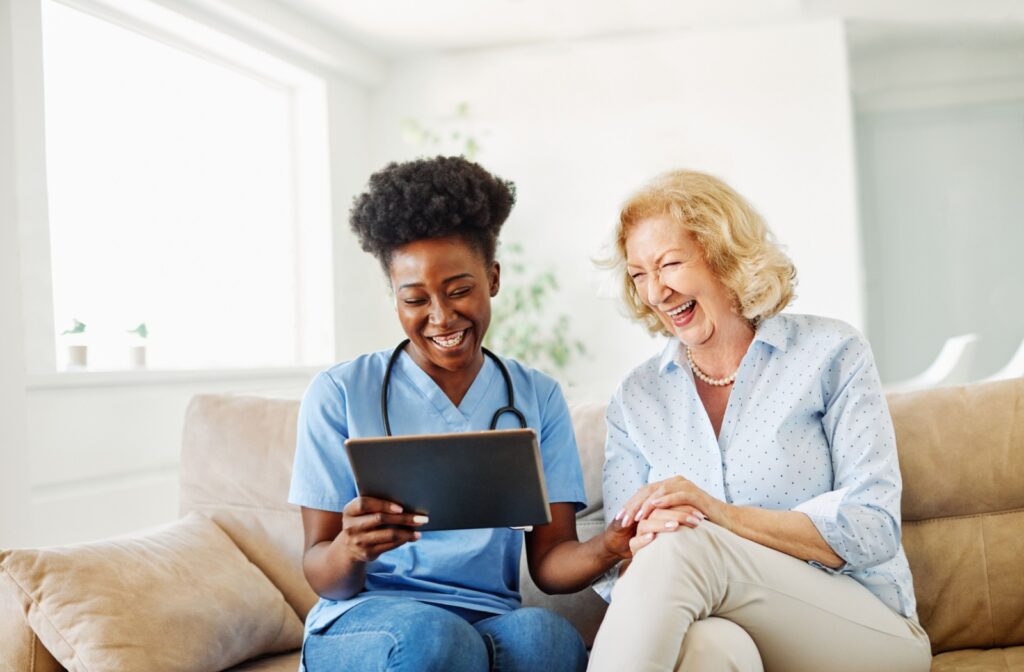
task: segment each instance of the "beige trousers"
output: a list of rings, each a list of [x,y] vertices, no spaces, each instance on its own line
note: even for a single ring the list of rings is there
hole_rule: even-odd
[[[723,670],[807,672],[929,671],[931,655],[927,633],[914,621],[898,615],[854,579],[821,571],[800,560],[738,536],[708,521],[695,528],[660,535],[638,554],[613,590],[611,603],[595,641],[588,669],[597,672],[684,670],[715,671]]]

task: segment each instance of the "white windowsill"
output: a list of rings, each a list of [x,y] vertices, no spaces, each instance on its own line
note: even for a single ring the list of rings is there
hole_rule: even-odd
[[[143,386],[231,381],[277,381],[291,379],[309,379],[330,365],[316,366],[300,366],[233,369],[159,370],[146,369],[117,371],[73,371],[26,375],[26,389],[31,390],[46,390],[79,388]]]

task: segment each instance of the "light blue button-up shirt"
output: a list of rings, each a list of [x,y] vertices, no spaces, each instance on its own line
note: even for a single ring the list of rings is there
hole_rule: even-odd
[[[321,599],[306,618],[306,633],[323,631],[348,609],[377,594],[492,613],[505,613],[520,605],[519,574],[524,532],[503,528],[423,532],[422,538],[387,552],[368,564],[364,590],[347,600]],[[390,351],[380,351],[345,362],[319,374],[309,386],[301,405],[298,421],[297,442],[289,501],[310,508],[339,512],[358,492],[344,448],[346,438],[383,436],[385,432],[380,409],[381,388]],[[396,360],[389,388],[389,418],[394,435],[480,431],[488,429],[494,412],[507,404],[507,389],[497,365],[488,357],[458,407],[405,351]],[[586,505],[582,474],[569,412],[559,386],[552,378],[510,359],[503,359],[513,383],[516,405],[537,434],[549,502],[573,502],[578,510]],[[514,414],[506,413],[500,417],[497,429],[520,428]]]
[[[631,371],[614,395],[607,410],[608,432],[603,484],[606,516],[609,520],[641,486],[681,474],[714,497],[736,505],[805,512],[845,565],[838,570],[863,584],[888,606],[905,617],[916,618],[916,605],[909,566],[901,544],[900,502],[902,487],[892,422],[868,342],[854,328],[840,321],[814,316],[782,314],[763,321],[740,365],[717,438],[700,399],[680,341],[672,338],[661,353]],[[615,574],[594,587],[608,600]]]

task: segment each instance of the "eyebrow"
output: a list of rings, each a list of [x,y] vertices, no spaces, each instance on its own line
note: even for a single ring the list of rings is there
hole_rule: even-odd
[[[454,281],[467,278],[471,278],[474,276],[470,273],[464,273],[449,277],[443,280],[441,284],[447,284]],[[399,286],[399,289],[423,287],[425,283],[419,282],[415,282],[413,283],[406,283]]]
[[[660,264],[664,257],[675,252],[680,252],[685,254],[685,250],[682,248],[672,248],[667,250],[660,255],[655,259],[655,265]],[[627,263],[627,267],[643,268],[637,264],[633,264]]]

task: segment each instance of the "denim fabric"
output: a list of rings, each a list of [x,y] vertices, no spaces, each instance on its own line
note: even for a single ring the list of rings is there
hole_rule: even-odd
[[[417,672],[510,672],[543,670],[553,672],[583,672],[587,663],[587,653],[579,634],[564,618],[544,609],[522,608],[498,615],[460,609],[452,610],[410,599],[389,597],[373,597],[351,608],[319,634],[310,634],[306,639],[303,656],[306,672],[362,671]]]

